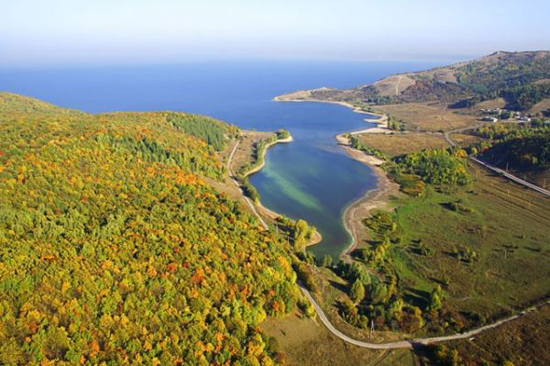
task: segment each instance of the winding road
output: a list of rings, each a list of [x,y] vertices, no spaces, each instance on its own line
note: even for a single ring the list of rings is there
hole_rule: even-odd
[[[410,339],[400,341],[381,343],[372,343],[359,340],[349,337],[337,329],[329,320],[321,307],[313,297],[309,291],[300,284],[301,291],[313,306],[319,318],[325,327],[334,335],[340,339],[348,343],[359,347],[378,350],[407,349],[412,349],[419,346],[432,344],[454,340],[467,339],[520,318],[529,313],[535,311],[540,307],[550,304],[550,300],[524,310],[518,314],[502,319],[496,322],[467,332],[454,334],[445,336]],[[249,198],[245,196],[231,168],[231,165],[235,152],[241,141],[237,141],[230,154],[227,164],[227,169],[232,180],[242,193],[244,198],[265,229],[270,229],[257,211],[253,203]],[[502,174],[515,181],[528,187],[550,196],[550,192],[522,180],[487,164],[481,161],[476,158],[472,157],[472,160]],[[445,137],[452,146],[456,146],[456,143],[448,136],[452,133],[462,132],[477,127],[470,127],[452,131],[445,133]],[[548,193],[541,192],[540,190],[547,192]]]
[[[253,203],[244,193],[240,187],[240,185],[237,180],[231,168],[232,161],[235,153],[240,143],[238,139],[230,154],[227,164],[227,169],[230,177],[233,182],[236,186],[241,192],[243,197],[255,215],[259,220],[265,230],[269,230],[269,226],[267,224],[259,214],[256,209],[255,205]]]
[[[371,343],[358,340],[349,337],[341,332],[333,326],[320,306],[315,300],[307,289],[300,287],[303,293],[313,305],[321,321],[327,328],[327,329],[337,337],[346,342],[364,348],[381,350],[394,349],[412,349],[420,345],[426,345],[455,340],[466,339],[470,338],[491,329],[493,329],[512,321],[518,319],[527,314],[536,310],[540,307],[546,305],[550,305],[550,300],[536,306],[533,306],[517,314],[488,325],[466,332],[446,336],[422,338],[383,343]]]

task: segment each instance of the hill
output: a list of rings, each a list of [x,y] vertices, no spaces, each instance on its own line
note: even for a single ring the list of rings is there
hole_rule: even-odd
[[[63,108],[57,106],[34,98],[11,93],[5,92],[0,92],[0,112],[2,115],[9,114],[11,115],[16,114],[28,114],[37,113],[41,115],[56,114],[61,114],[65,115],[70,114],[84,114],[81,112]]]
[[[344,102],[350,103],[356,106],[437,101],[457,108],[468,107],[481,101],[504,97],[509,109],[520,110],[527,110],[544,99],[550,97],[550,51],[518,52],[505,52],[501,51],[479,59],[424,71],[389,76],[371,85],[361,86],[353,89],[341,90],[325,88],[288,94],[277,98],[281,100],[310,100]]]
[[[0,92],[0,332],[0,364],[151,364],[155,365],[274,364],[275,350],[257,326],[268,316],[281,315],[293,311],[296,287],[286,242],[271,232],[263,230],[255,218],[229,197],[218,192],[209,182],[224,183],[226,171],[217,151],[241,133],[236,127],[205,117],[174,112],[90,114],[62,109],[37,100]]]

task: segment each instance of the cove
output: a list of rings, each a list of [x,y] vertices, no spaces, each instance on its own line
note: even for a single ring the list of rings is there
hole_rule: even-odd
[[[269,131],[287,128],[296,140],[289,144],[276,145],[267,152],[265,168],[251,177],[251,182],[259,190],[263,204],[270,209],[295,219],[303,218],[318,228],[324,240],[310,249],[318,256],[329,254],[336,258],[349,244],[351,239],[342,222],[342,214],[347,206],[377,185],[376,177],[367,166],[348,157],[336,143],[335,135],[341,133],[369,127],[364,121],[368,115],[354,113],[351,109],[340,105],[317,103],[285,103],[271,101],[275,96],[296,90],[322,87],[347,88],[375,81],[392,73],[419,70],[442,65],[449,62],[351,62],[289,61],[236,61],[232,62],[208,62],[165,65],[77,66],[39,68],[0,69],[0,90],[29,95],[65,107],[96,113],[122,111],[172,110],[209,115],[237,125],[242,128]]]
[[[268,150],[264,169],[250,177],[250,181],[258,189],[263,204],[270,209],[295,219],[301,218],[317,228],[324,238],[320,243],[309,248],[319,257],[328,254],[336,258],[347,248],[352,239],[344,225],[343,214],[346,207],[361,197],[369,190],[376,188],[377,184],[376,177],[368,166],[352,159],[337,145],[335,135],[345,132],[369,127],[364,120],[368,115],[355,113],[350,109],[339,105],[316,103],[288,103],[278,102],[275,108],[286,109],[292,116],[291,122],[280,123],[291,132],[294,138],[293,143],[276,145]]]

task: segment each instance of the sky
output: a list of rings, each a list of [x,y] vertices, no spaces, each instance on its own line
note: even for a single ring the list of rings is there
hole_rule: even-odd
[[[359,0],[72,0],[0,0],[0,66],[32,66],[50,64],[80,64],[173,63],[202,60],[251,59],[350,60],[436,60],[465,58],[485,55],[500,50],[513,51],[550,49],[550,0],[544,0]]]

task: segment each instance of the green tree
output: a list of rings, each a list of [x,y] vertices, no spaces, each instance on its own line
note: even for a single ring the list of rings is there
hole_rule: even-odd
[[[323,258],[323,259],[322,263],[323,267],[330,268],[333,266],[333,258],[329,254],[325,254]]]
[[[442,308],[442,296],[443,296],[441,287],[439,285],[431,292],[429,300],[428,310],[438,310]]]
[[[365,288],[362,282],[358,279],[352,284],[350,291],[350,296],[355,303],[359,303],[360,302],[364,299],[365,295]]]
[[[295,247],[297,251],[303,251],[305,248],[306,243],[307,245],[307,237],[310,229],[306,221],[301,219],[296,222],[294,229],[294,241]]]

